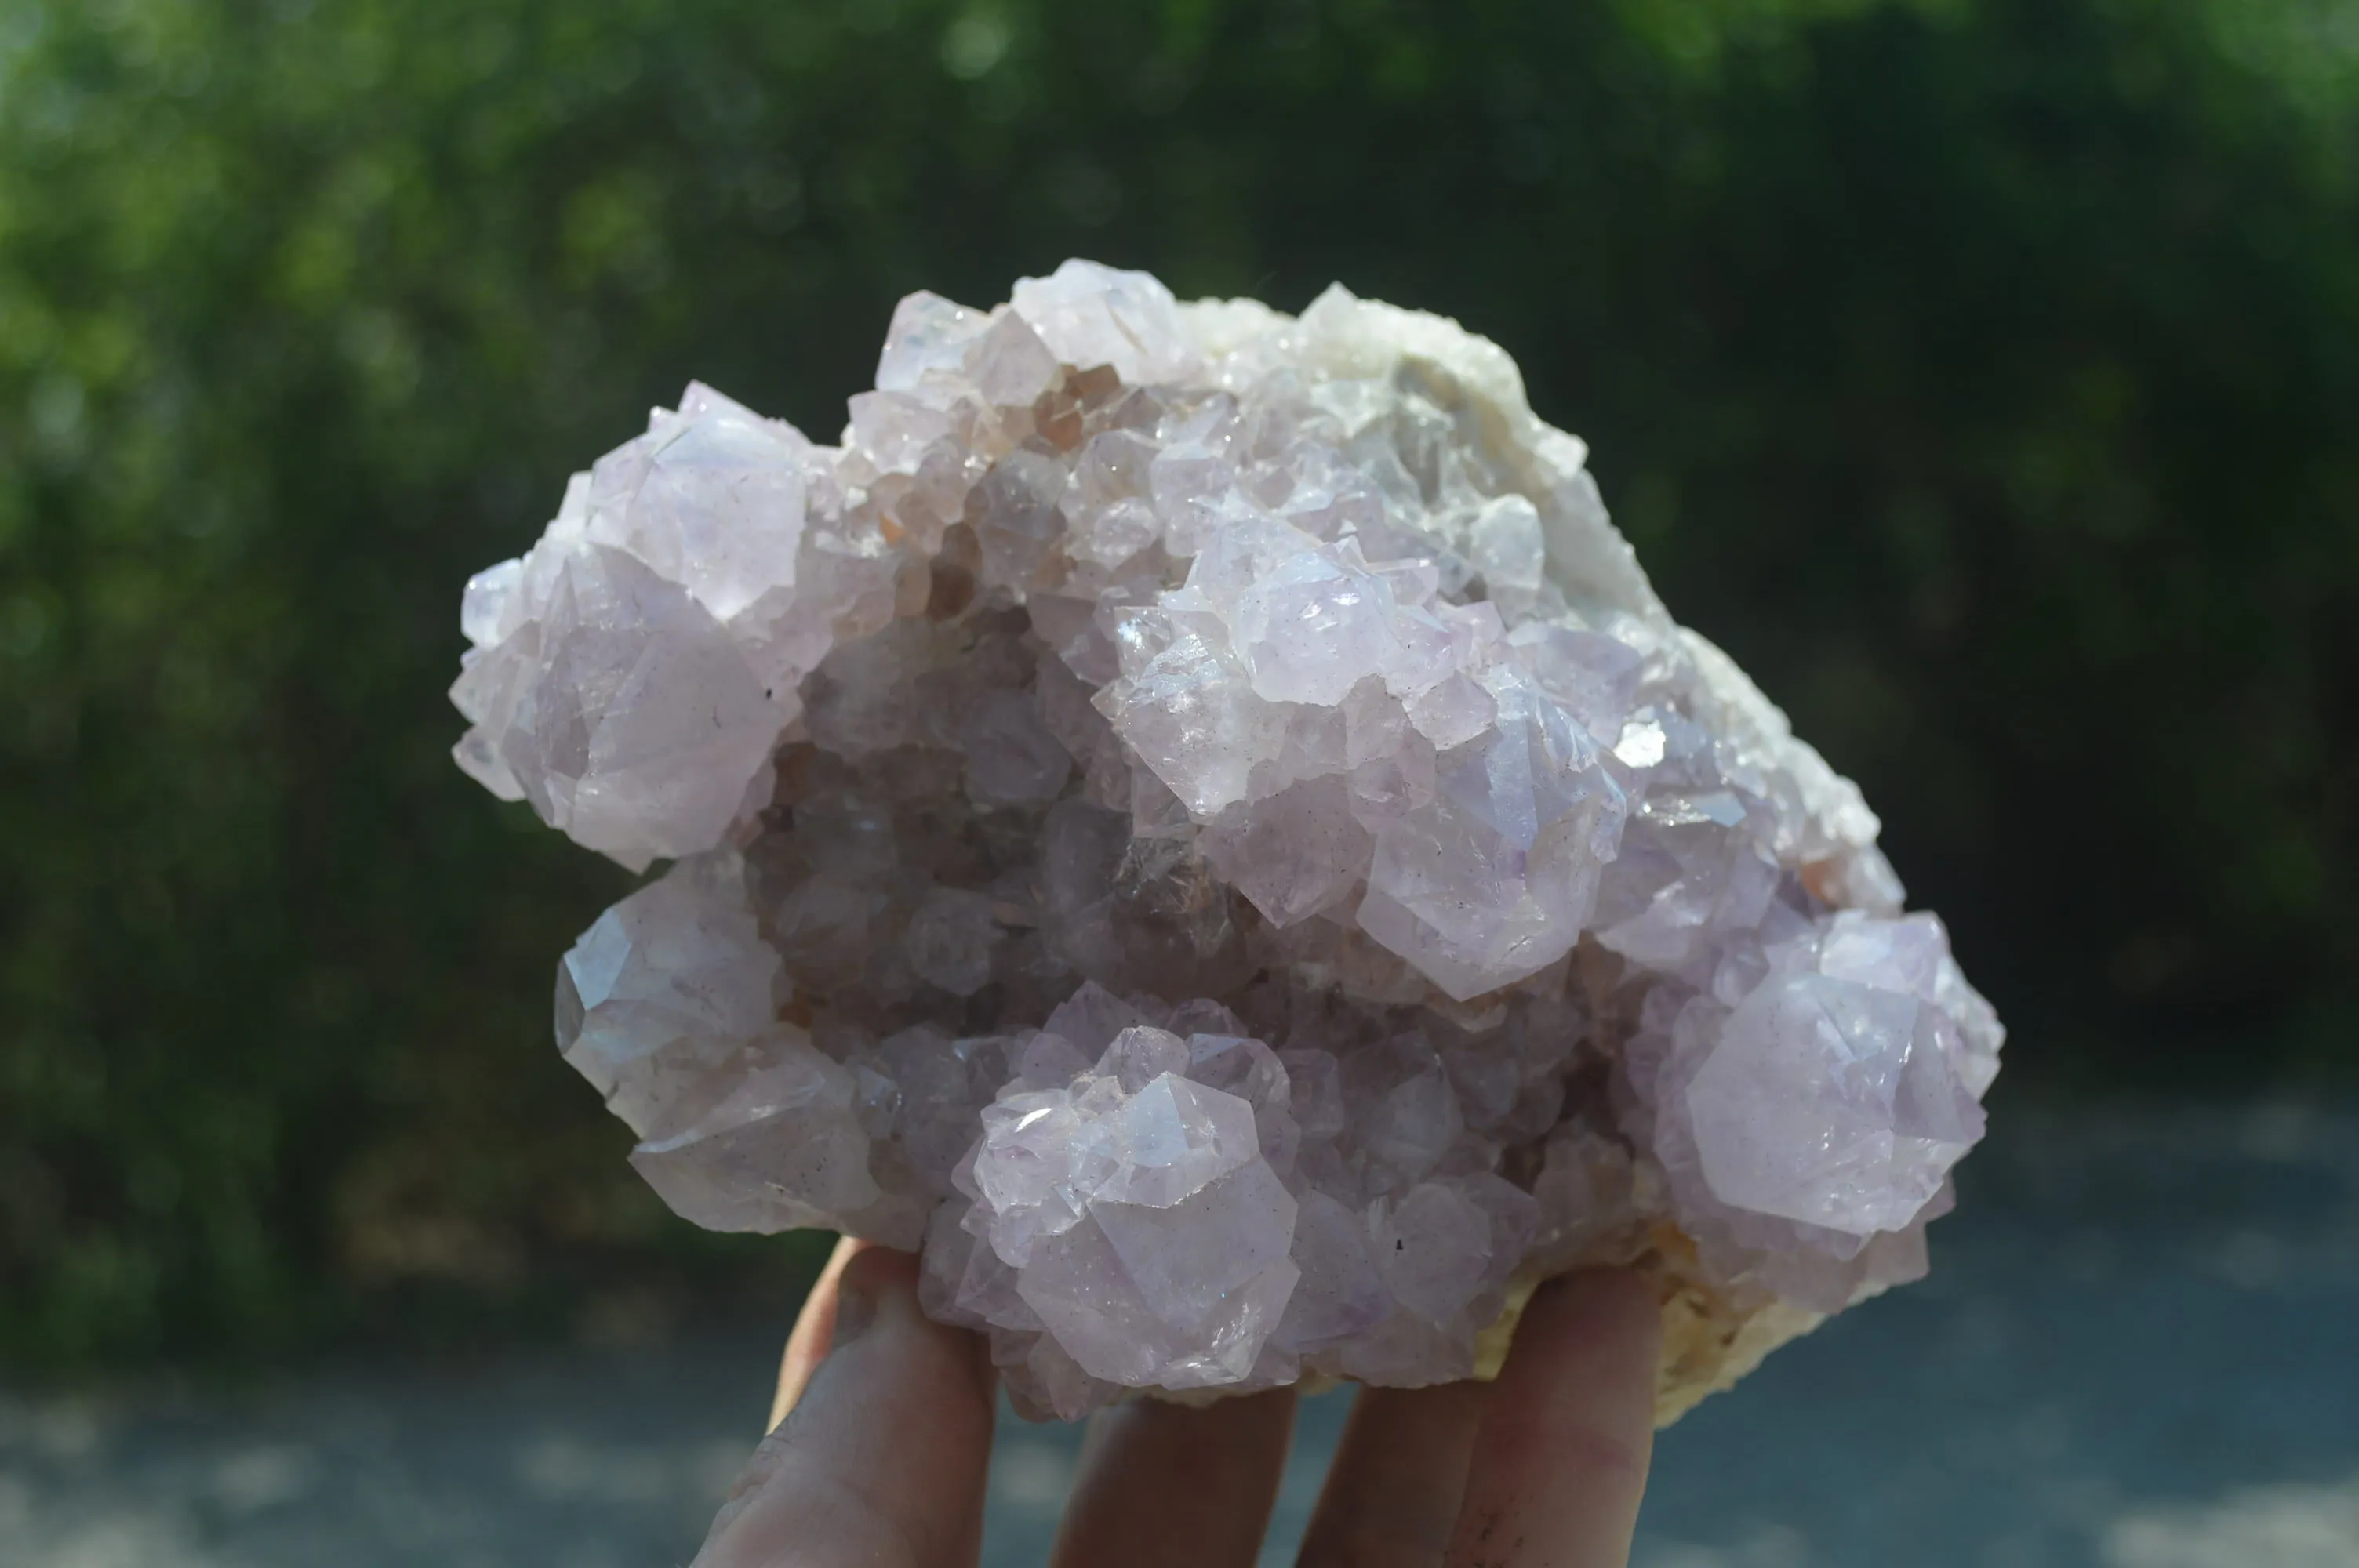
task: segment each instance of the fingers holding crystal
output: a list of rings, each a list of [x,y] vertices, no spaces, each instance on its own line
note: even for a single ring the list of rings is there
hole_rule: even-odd
[[[1295,1400],[1291,1389],[1222,1400],[1202,1410],[1145,1400],[1102,1412],[1093,1419],[1079,1478],[1068,1504],[1051,1562],[1053,1568],[1244,1568],[1256,1558],[1281,1477],[1292,1431]]]
[[[994,1413],[995,1382],[980,1339],[926,1318],[918,1305],[916,1259],[886,1249],[845,1247],[834,1260],[827,1347],[784,1422],[762,1443],[718,1517],[694,1568],[814,1568],[853,1562],[885,1568],[960,1568],[977,1560]]]
[[[1447,1563],[1457,1568],[1625,1568],[1650,1461],[1660,1322],[1651,1286],[1635,1272],[1600,1270],[1580,1272],[1543,1287],[1526,1310],[1474,1444],[1466,1489]]]

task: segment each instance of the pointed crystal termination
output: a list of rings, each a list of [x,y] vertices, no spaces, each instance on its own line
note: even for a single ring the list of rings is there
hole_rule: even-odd
[[[1179,302],[1152,276],[1073,261],[985,311],[920,293],[904,300],[839,443],[824,447],[701,385],[573,481],[539,542],[466,585],[458,762],[491,790],[630,868],[670,867],[591,926],[560,968],[559,1045],[641,1140],[632,1163],[677,1213],[718,1230],[832,1227],[921,1251],[927,1310],[982,1332],[1024,1410],[1071,1418],[1136,1391],[1246,1390],[1324,1377],[1412,1387],[1475,1374],[1532,1281],[1590,1262],[1650,1270],[1667,1303],[1662,1418],[1739,1377],[1783,1338],[1926,1267],[1925,1226],[1950,1206],[1949,1173],[1979,1138],[2004,1033],[1928,914],[1907,914],[1872,812],[1723,653],[1670,620],[1604,513],[1581,442],[1534,417],[1506,354],[1449,322],[1329,291],[1298,318],[1247,301]]]

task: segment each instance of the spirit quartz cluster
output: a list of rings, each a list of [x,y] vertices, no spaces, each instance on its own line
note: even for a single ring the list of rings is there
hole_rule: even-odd
[[[1247,300],[1180,303],[1151,276],[1072,261],[985,313],[922,292],[905,299],[839,444],[824,447],[699,384],[571,484],[542,539],[467,585],[459,762],[487,787],[629,868],[669,867],[600,918],[561,962],[556,1012],[561,1049],[640,1139],[632,1163],[675,1211],[718,1230],[833,1227],[922,1253],[926,1309],[982,1331],[1020,1409],[1070,1418],[1142,1390],[1189,1398],[1332,1378],[1405,1387],[1469,1377],[1495,1357],[1534,1281],[1588,1262],[1648,1270],[1667,1312],[1658,1413],[1666,1421],[1826,1314],[1926,1269],[1924,1225],[1949,1205],[1949,1170],[1980,1135],[2003,1031],[1876,849],[1877,818],[1723,653],[1668,615],[1600,503],[1581,442],[1533,416],[1508,355],[1451,322],[1329,290],[1298,319]]]

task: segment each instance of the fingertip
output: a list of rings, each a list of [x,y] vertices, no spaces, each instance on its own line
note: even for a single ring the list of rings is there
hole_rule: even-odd
[[[1549,1281],[1536,1292],[1517,1327],[1516,1347],[1572,1335],[1604,1347],[1619,1347],[1636,1358],[1642,1350],[1659,1346],[1660,1310],[1652,1282],[1636,1271],[1619,1268],[1591,1268]]]
[[[964,1391],[980,1394],[987,1416],[997,1388],[986,1341],[976,1334],[927,1316],[919,1296],[920,1260],[914,1254],[869,1244],[848,1260],[840,1281],[835,1346],[843,1347],[882,1332],[908,1337],[910,1345],[896,1347],[896,1356],[915,1357],[924,1367],[923,1377],[955,1376],[971,1386]],[[847,1306],[857,1321],[845,1324]]]
[[[1611,1478],[1617,1473],[1641,1487],[1651,1458],[1653,1396],[1659,1355],[1660,1313],[1650,1281],[1627,1269],[1588,1269],[1549,1281],[1536,1292],[1518,1326],[1489,1419],[1508,1441],[1553,1451],[1563,1464]]]
[[[840,1238],[806,1297],[782,1352],[773,1403],[765,1431],[773,1433],[789,1414],[833,1343],[841,1277],[854,1257],[877,1244],[846,1235]]]
[[[976,1336],[924,1317],[918,1300],[915,1258],[865,1245],[843,1256],[821,1314],[830,1325],[818,1361],[788,1416],[762,1444],[698,1561],[701,1568],[765,1568],[782,1562],[860,1562],[922,1568],[971,1560],[979,1531],[994,1412],[990,1364]]]
[[[1520,1322],[1480,1433],[1450,1564],[1549,1563],[1560,1568],[1597,1568],[1625,1563],[1651,1458],[1654,1390],[1659,1356],[1660,1314],[1649,1281],[1625,1270],[1590,1270],[1550,1282],[1536,1293]]]
[[[888,1298],[915,1307],[919,1262],[915,1255],[872,1244],[860,1245],[847,1259],[837,1278],[839,1343],[843,1337],[842,1302],[856,1297],[856,1311],[872,1313],[878,1304]]]

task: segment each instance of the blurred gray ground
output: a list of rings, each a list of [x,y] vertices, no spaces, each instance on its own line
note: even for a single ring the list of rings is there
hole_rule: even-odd
[[[2003,1108],[1993,1140],[1962,1172],[1959,1212],[1936,1226],[1934,1277],[1848,1314],[1662,1435],[1636,1562],[1643,1568],[1859,1568],[2093,1564],[2107,1568],[2345,1568],[2359,1561],[2359,1113],[2270,1105],[2126,1109],[2071,1116]],[[740,1328],[684,1336],[658,1348],[532,1354],[482,1367],[374,1365],[237,1397],[0,1398],[0,1563],[30,1568],[651,1568],[684,1563],[754,1435],[767,1400],[776,1339]],[[1078,1444],[1078,1432],[1007,1422],[994,1462],[987,1561],[995,1566],[1040,1561]],[[1288,1560],[1347,1405],[1343,1394],[1307,1403],[1267,1563]]]

